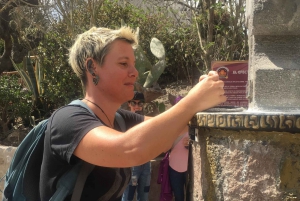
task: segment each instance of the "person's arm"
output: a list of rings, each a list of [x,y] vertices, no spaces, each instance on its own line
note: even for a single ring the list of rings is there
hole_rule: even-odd
[[[188,122],[193,116],[196,113],[217,105],[225,101],[224,91],[223,87],[224,83],[218,79],[218,75],[211,71],[210,74],[192,88],[188,95],[174,106],[163,113],[150,119],[146,118],[147,120],[135,126],[124,133],[120,134],[119,132],[107,127],[101,126],[91,130],[91,131],[86,134],[77,147],[74,154],[80,158],[88,162],[99,166],[114,167],[130,167],[142,164],[154,158],[170,147],[178,136],[180,131],[183,131],[186,127]]]

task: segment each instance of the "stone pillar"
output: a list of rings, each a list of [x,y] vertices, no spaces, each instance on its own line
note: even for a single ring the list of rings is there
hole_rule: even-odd
[[[249,40],[249,73],[248,81],[249,109],[254,110],[268,110],[291,111],[299,108],[300,104],[300,1],[298,0],[247,0],[246,12]]]
[[[263,200],[278,201],[284,200],[289,201],[300,201],[300,0],[247,0],[247,23],[249,31],[249,45],[250,51],[248,79],[248,86],[249,110],[241,108],[226,109],[216,108],[196,114],[190,121],[190,134],[193,143],[190,147],[189,168],[189,187],[188,192],[191,201],[221,201],[225,200],[236,201],[259,201]]]

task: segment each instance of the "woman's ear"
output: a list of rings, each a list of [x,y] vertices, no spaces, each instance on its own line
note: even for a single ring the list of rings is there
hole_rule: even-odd
[[[86,66],[88,71],[92,76],[93,79],[92,80],[95,86],[98,84],[100,78],[99,77],[96,73],[95,75],[95,67],[93,61],[94,63],[94,60],[90,58],[90,59],[87,60],[87,66]]]
[[[87,62],[87,70],[88,70],[90,74],[94,76],[95,75],[94,71],[94,67],[92,59],[89,59]]]

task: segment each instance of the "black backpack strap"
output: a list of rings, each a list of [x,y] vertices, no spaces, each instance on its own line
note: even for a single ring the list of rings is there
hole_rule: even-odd
[[[126,130],[126,126],[125,121],[121,115],[117,112],[116,111],[115,118],[122,131],[125,132]]]
[[[85,162],[83,162],[79,175],[77,177],[75,186],[73,192],[72,196],[71,201],[79,201],[81,197],[82,191],[84,187],[86,179],[93,169],[94,169],[95,165]]]
[[[122,131],[125,132],[126,130],[126,126],[124,118],[117,112],[116,111],[115,118]],[[94,112],[82,101],[78,99],[79,100],[75,100],[73,101],[68,105],[79,105],[87,109],[89,112],[95,116]]]
[[[80,200],[83,188],[86,180],[88,176],[91,172],[94,169],[95,165],[82,161],[82,164],[78,175],[76,181],[73,191],[71,201],[75,201]],[[92,114],[95,116],[94,112],[82,101],[78,99],[71,102],[69,105],[79,105],[85,108]]]
[[[77,163],[77,164],[64,174],[60,177],[57,183],[57,188],[54,194],[49,201],[57,201],[64,200],[67,196],[73,192],[79,173],[80,175],[81,168],[83,163]]]
[[[87,109],[90,113],[96,117],[94,113],[87,105],[87,104],[82,101],[78,99],[76,100],[75,100],[68,104],[69,105],[78,105],[83,107]]]

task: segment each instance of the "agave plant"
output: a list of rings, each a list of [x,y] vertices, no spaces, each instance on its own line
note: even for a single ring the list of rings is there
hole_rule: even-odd
[[[42,104],[41,95],[43,94],[43,90],[41,86],[41,82],[43,81],[44,77],[44,71],[42,67],[39,62],[37,57],[33,57],[35,60],[35,67],[33,64],[31,59],[29,55],[24,58],[22,65],[18,65],[16,64],[11,60],[15,69],[17,70],[21,77],[27,89],[32,92],[32,96],[33,116],[30,115],[30,122],[32,126],[35,126],[36,115],[38,118],[42,118],[40,106],[44,104]]]

